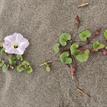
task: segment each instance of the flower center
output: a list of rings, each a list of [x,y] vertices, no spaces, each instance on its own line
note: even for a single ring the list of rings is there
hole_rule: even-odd
[[[16,49],[18,48],[18,45],[16,45],[12,46]]]

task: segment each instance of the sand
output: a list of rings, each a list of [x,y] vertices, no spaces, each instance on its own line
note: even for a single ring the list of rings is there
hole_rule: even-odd
[[[79,65],[78,72],[78,78],[80,82],[80,86],[86,90],[91,95],[90,99],[87,95],[80,95],[78,91],[77,91],[69,73],[69,68],[57,62],[54,64],[53,69],[50,73],[45,72],[43,68],[37,66],[45,60],[45,59],[56,58],[51,49],[54,44],[59,36],[63,32],[71,32],[78,40],[78,33],[85,29],[89,29],[92,31],[100,27],[107,28],[107,0],[89,0],[89,6],[82,8],[78,9],[79,0],[0,0],[0,38],[2,41],[5,36],[14,32],[19,32],[29,39],[31,44],[25,55],[27,59],[31,61],[34,70],[33,74],[29,75],[24,73],[18,73],[11,71],[4,73],[0,72],[0,107],[106,107],[107,105],[107,57],[103,57],[101,54],[93,56],[87,63]],[[79,29],[77,31],[75,24],[75,17],[77,14],[81,17],[82,23]]]

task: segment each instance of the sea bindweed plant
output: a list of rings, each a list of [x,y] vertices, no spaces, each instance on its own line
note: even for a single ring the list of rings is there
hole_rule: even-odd
[[[91,33],[91,31],[87,30],[85,30],[79,33],[80,42],[78,41],[74,41],[72,38],[72,37],[70,33],[66,33],[66,32],[61,34],[59,37],[59,39],[57,43],[53,46],[53,52],[58,55],[59,59],[61,63],[67,65],[69,68],[70,66],[70,72],[72,76],[73,80],[76,76],[77,71],[77,67],[78,63],[82,63],[87,62],[91,55],[96,52],[101,52],[104,54],[102,55],[107,55],[107,46],[103,43],[98,40],[95,41],[95,38],[101,35],[100,32],[101,34],[101,29],[97,29],[95,33]],[[104,39],[107,41],[107,30],[105,30],[103,34]],[[83,45],[79,44],[82,42],[83,42]],[[85,42],[85,46],[84,44]]]
[[[0,48],[0,67],[3,72],[5,72],[9,70],[9,69],[16,70],[18,72],[25,72],[29,74],[33,72],[33,70],[31,66],[30,62],[28,62],[28,61],[24,59],[23,55],[26,49],[29,45],[29,41],[25,38],[19,33],[14,33],[12,35],[6,36],[4,39],[4,41],[5,42],[1,43]]]

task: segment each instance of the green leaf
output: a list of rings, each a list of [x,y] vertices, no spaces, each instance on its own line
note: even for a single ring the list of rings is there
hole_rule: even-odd
[[[25,69],[22,65],[18,65],[20,66],[17,66],[16,71],[19,72],[23,72]]]
[[[45,68],[46,71],[49,72],[51,71],[51,69],[49,65],[47,64]]]
[[[59,47],[60,45],[61,44],[57,43],[53,46],[53,50],[55,54],[59,53],[59,49],[60,51]]]
[[[71,35],[68,33],[62,33],[59,38],[59,42],[62,46],[66,46],[67,45],[67,41],[70,40],[71,40]]]
[[[2,55],[6,52],[5,51],[3,47],[0,47],[0,55]]]
[[[22,63],[22,65],[27,66],[31,65],[30,64],[28,61],[24,60]]]
[[[78,47],[79,49],[79,45],[77,43],[73,43],[70,48],[71,54],[73,55],[77,55],[79,52]]]
[[[69,57],[69,53],[68,52],[64,52],[60,55],[60,59],[61,63],[66,64],[72,64],[72,58]]]
[[[107,41],[107,30],[105,30],[104,33],[104,37]]]
[[[45,71],[50,72],[51,71],[52,63],[51,61],[46,61],[39,66],[43,66]]]
[[[29,74],[33,72],[33,70],[29,62],[28,61],[24,61],[19,65],[18,65],[16,69],[18,73],[19,72],[27,72]]]
[[[16,65],[17,61],[17,60],[16,56],[11,56],[9,59],[9,64],[12,65]]]
[[[21,55],[16,55],[17,60],[22,61],[23,61],[23,56]]]
[[[27,73],[30,74],[34,71],[33,70],[31,66],[28,66],[28,68],[26,70]]]
[[[77,56],[76,54],[76,59],[81,63],[86,62],[89,58],[90,51],[88,49],[84,51],[85,52],[79,53]]]
[[[8,70],[9,65],[3,64],[2,69],[3,72],[7,72]]]
[[[95,52],[96,51],[97,51],[101,49],[105,48],[105,45],[99,42],[99,41],[95,41],[97,42],[93,43],[93,46],[92,46]]]
[[[2,60],[0,60],[0,66],[1,68],[4,64],[4,61]]]
[[[65,63],[66,64],[72,64],[72,59],[70,58],[66,58]]]
[[[79,34],[80,40],[86,42],[84,41],[88,41],[86,40],[91,37],[91,32],[88,30],[84,30],[86,31],[83,31]]]
[[[8,60],[9,60],[9,64],[12,65],[16,65],[18,61],[23,61],[23,57],[20,55],[11,55]]]
[[[68,52],[64,52],[60,55],[60,59],[61,63],[65,63],[66,58],[68,58],[69,54]]]

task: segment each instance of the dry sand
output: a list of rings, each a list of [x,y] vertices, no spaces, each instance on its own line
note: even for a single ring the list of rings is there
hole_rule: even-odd
[[[76,90],[74,83],[71,79],[68,68],[58,63],[55,64],[52,72],[47,73],[42,69],[37,66],[46,59],[55,58],[54,54],[52,53],[51,49],[53,45],[57,40],[60,33],[64,31],[69,32],[73,32],[78,40],[78,33],[85,29],[89,29],[93,32],[96,28],[101,27],[107,28],[107,0],[89,0],[89,6],[84,8],[78,9],[79,0],[0,0],[0,39],[2,40],[5,36],[14,32],[19,32],[21,33],[30,40],[31,44],[26,54],[27,59],[30,60],[33,65],[34,69],[34,73],[32,75],[28,75],[24,73],[18,73],[10,71],[6,73],[0,73],[0,107],[107,107],[107,57],[102,57],[101,54],[92,57],[89,62],[80,65],[78,71],[78,76],[80,83],[81,87],[85,88],[90,94],[91,98],[86,97],[88,96],[81,96]],[[81,16],[82,22],[81,26],[78,31],[74,23],[74,19],[77,14]]]

